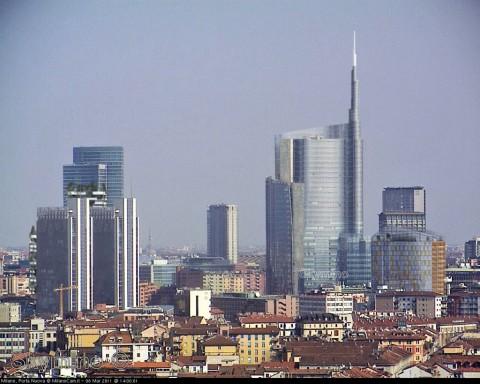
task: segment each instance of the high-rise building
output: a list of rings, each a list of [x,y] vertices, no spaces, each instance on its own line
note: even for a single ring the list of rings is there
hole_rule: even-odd
[[[426,193],[423,187],[385,188],[383,192],[383,211],[379,216],[379,231],[371,238],[372,274],[373,289],[379,286],[385,286],[393,290],[399,289],[409,291],[431,291],[441,294],[445,293],[446,261],[446,243],[441,235],[426,229]]]
[[[107,193],[107,205],[112,206],[115,199],[124,198],[124,152],[123,147],[117,146],[96,146],[92,147],[73,147],[73,165],[63,165],[63,201],[65,206],[67,202],[68,192],[73,191],[84,192],[100,190]]]
[[[37,248],[36,243],[37,239],[35,227],[33,225],[30,232],[29,241],[29,253],[28,257],[29,263],[29,289],[31,294],[35,294],[36,288],[36,256]]]
[[[121,198],[114,201],[116,215],[115,240],[117,247],[115,255],[115,286],[116,290],[115,295],[115,305],[121,309],[125,309],[138,306],[138,287],[139,283],[138,274],[140,248],[139,241],[139,219],[137,215],[137,207],[136,198]]]
[[[210,257],[215,257],[227,259],[230,263],[234,264],[237,263],[238,249],[238,210],[236,205],[222,204],[218,204],[214,205],[210,205],[207,212],[207,252]]]
[[[138,258],[139,254],[138,235],[138,218],[136,214],[136,202],[134,198],[125,198],[116,201],[117,207],[106,207],[103,192],[94,192],[92,197],[88,197],[85,192],[74,192],[67,198],[67,207],[56,207],[38,208],[37,215],[37,313],[48,314],[93,309],[96,304],[105,304],[114,305],[121,309],[138,306]],[[58,306],[63,302],[62,309]]]
[[[288,132],[275,136],[275,179],[266,178],[267,281],[268,293],[290,293],[277,291],[284,289],[295,292],[297,280],[301,290],[308,291],[326,284],[344,284],[351,285],[368,284],[370,280],[369,240],[363,237],[363,155],[359,116],[358,81],[356,75],[356,54],[354,42],[351,82],[351,103],[348,123]]]
[[[473,239],[466,242],[465,241],[464,250],[464,254],[465,260],[470,262],[473,259],[479,259],[480,257],[480,237],[474,237]]]
[[[382,195],[383,201],[383,212],[379,214],[379,228],[391,225],[399,227],[410,228],[414,228],[420,230],[426,230],[426,193],[423,187],[418,186],[412,187],[384,188]]]

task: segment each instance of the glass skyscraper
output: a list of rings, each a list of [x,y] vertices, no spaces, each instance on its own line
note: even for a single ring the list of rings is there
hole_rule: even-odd
[[[124,198],[124,152],[123,147],[117,146],[97,146],[93,147],[73,147],[73,165],[63,165],[63,199],[64,205],[66,205],[68,192],[73,191],[83,192],[84,191],[99,190],[107,193],[107,205],[112,206],[115,199]]]
[[[369,241],[363,238],[363,163],[362,142],[358,117],[358,82],[356,76],[356,54],[354,45],[353,56],[353,66],[351,74],[351,103],[348,123],[288,132],[275,136],[275,171],[276,181],[289,185],[302,185],[303,193],[295,199],[292,194],[276,194],[275,201],[271,201],[272,197],[271,190],[274,184],[271,178],[266,181],[267,204],[266,208],[267,230],[267,266],[278,265],[279,259],[287,266],[297,259],[295,247],[283,237],[303,238],[303,261],[294,263],[302,266],[298,277],[302,290],[307,291],[326,284],[346,284],[351,285],[366,284],[370,282],[370,258]],[[277,280],[289,279],[291,268],[282,270],[267,270],[267,287],[274,287]],[[297,208],[290,215],[286,215],[288,205]],[[299,214],[303,216],[300,225],[298,218]],[[279,212],[284,212],[283,218],[280,218]],[[283,247],[278,241],[283,238]]]

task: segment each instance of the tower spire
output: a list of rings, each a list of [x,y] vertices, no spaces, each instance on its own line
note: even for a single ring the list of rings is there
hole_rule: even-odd
[[[349,113],[349,123],[354,124],[358,123],[358,82],[356,76],[356,41],[355,30],[353,36],[353,64],[351,74],[351,105]]]
[[[355,39],[355,30],[353,33],[353,65],[355,68],[356,64],[356,47],[355,42],[356,44]]]

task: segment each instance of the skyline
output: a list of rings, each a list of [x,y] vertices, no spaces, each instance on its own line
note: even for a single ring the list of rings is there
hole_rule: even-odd
[[[154,248],[191,244],[207,248],[207,206],[221,203],[238,205],[239,246],[265,245],[265,178],[274,174],[274,136],[285,132],[346,122],[348,118],[353,35],[356,31],[357,74],[360,98],[359,115],[364,146],[364,234],[371,237],[378,229],[378,216],[381,212],[383,187],[424,186],[427,196],[426,219],[428,228],[445,236],[448,245],[460,245],[480,234],[480,203],[475,198],[480,188],[480,181],[474,176],[478,158],[480,107],[480,41],[480,6],[475,1],[372,1],[359,2],[351,1],[195,1],[93,2],[86,6],[80,2],[47,1],[42,3],[5,1],[0,4],[0,74],[1,158],[2,192],[0,202],[0,247],[27,246],[31,226],[36,224],[37,208],[62,206],[62,165],[71,164],[73,146],[124,146],[126,196],[137,198],[141,246],[147,248],[150,232]]]

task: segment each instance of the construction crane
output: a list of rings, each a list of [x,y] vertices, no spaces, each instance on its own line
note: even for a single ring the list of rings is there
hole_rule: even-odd
[[[62,283],[59,288],[55,288],[54,291],[59,292],[59,315],[63,320],[63,291],[67,290],[71,290],[79,288],[76,286],[68,286],[64,287]]]

